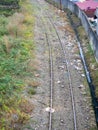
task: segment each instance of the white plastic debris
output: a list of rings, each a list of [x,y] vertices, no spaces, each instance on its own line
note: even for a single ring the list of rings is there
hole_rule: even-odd
[[[81,60],[79,59],[76,60],[78,61],[76,62],[81,63]]]
[[[81,85],[77,87],[79,88],[83,88],[85,86],[81,84]]]
[[[64,69],[64,66],[59,66],[60,69]]]
[[[81,74],[82,77],[85,77],[85,74]]]
[[[48,107],[44,109],[46,110],[44,111],[54,113],[56,111],[52,108]]]
[[[62,83],[60,82],[62,81],[57,81],[58,84]]]
[[[39,77],[40,75],[39,74],[35,74],[35,77]]]
[[[82,68],[80,67],[75,66],[73,67],[77,70],[82,70]]]

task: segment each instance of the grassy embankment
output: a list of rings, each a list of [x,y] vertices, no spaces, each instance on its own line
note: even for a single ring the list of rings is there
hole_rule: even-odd
[[[33,109],[33,104],[30,103],[25,97],[25,89],[29,86],[27,93],[29,94],[33,94],[36,92],[35,88],[38,84],[37,82],[33,80],[33,75],[34,69],[33,65],[34,51],[33,32],[34,18],[32,14],[33,10],[31,5],[30,4],[27,0],[21,0],[20,5],[20,9],[16,10],[0,10],[0,130],[11,130],[15,129],[19,130],[22,125],[29,119],[29,116]]]

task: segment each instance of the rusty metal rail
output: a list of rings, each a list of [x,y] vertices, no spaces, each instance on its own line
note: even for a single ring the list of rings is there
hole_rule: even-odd
[[[52,116],[53,102],[53,81],[54,83],[53,78],[53,62],[52,49],[48,39],[47,33],[45,32],[47,44],[48,44],[49,54],[49,62],[50,76],[50,105],[49,118],[49,130],[53,129],[52,128]]]
[[[50,100],[49,113],[49,121],[48,130],[52,130],[52,118],[53,104],[53,86],[54,82],[53,69],[53,59],[52,52],[52,48],[50,44],[49,37],[48,39],[48,35],[47,24],[46,26],[43,18],[41,18],[41,20],[44,26],[43,32],[44,32],[46,38],[46,42],[48,46],[49,54],[49,68],[50,82]],[[40,6],[40,12],[41,10],[41,5],[39,1],[37,0],[37,1]]]

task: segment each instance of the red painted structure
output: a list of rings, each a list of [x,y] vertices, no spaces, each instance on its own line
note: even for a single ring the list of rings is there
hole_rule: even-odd
[[[93,0],[87,0],[83,2],[76,2],[76,3],[80,9],[84,11],[88,17],[94,17],[94,13],[96,9],[98,6],[98,2]]]

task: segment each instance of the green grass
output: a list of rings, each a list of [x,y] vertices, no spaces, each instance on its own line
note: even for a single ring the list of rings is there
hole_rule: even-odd
[[[20,126],[21,126],[29,119],[29,115],[33,106],[30,102],[23,97],[22,92],[28,84],[25,81],[26,77],[28,79],[33,77],[33,72],[29,72],[29,63],[32,58],[34,58],[34,50],[35,46],[33,40],[34,35],[33,34],[34,17],[32,15],[32,9],[30,4],[26,0],[20,3],[21,7],[18,11],[14,10],[15,14],[7,10],[0,10],[0,20],[0,119],[1,117],[0,124],[0,130],[15,130],[14,125],[16,124]],[[31,91],[30,89],[30,94],[34,93],[37,91],[32,89]],[[14,114],[18,118],[16,119],[13,118]],[[29,104],[31,106],[30,109],[28,108]]]

